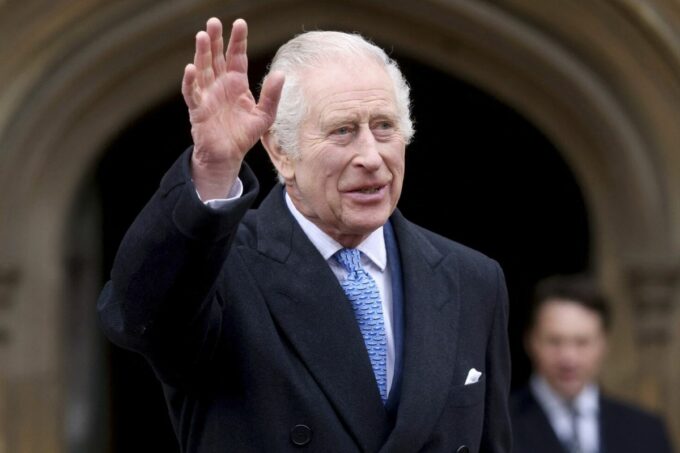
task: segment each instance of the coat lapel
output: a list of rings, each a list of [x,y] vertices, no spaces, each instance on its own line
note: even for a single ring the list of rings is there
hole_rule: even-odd
[[[531,389],[527,386],[519,391],[515,417],[513,423],[516,435],[522,438],[516,440],[525,448],[520,451],[548,451],[558,453],[565,453],[565,449],[556,434],[549,421],[548,417],[535,397]]]
[[[258,254],[252,253],[248,259],[261,286],[274,319],[355,439],[363,451],[377,451],[383,443],[389,431],[389,425],[365,347],[350,304],[328,265],[297,224],[287,208],[280,188],[276,187],[264,201],[257,214]]]
[[[610,453],[626,450],[625,437],[620,435],[620,423],[617,423],[616,414],[609,401],[600,394],[599,403],[600,445],[600,453]]]
[[[458,263],[454,256],[444,256],[427,241],[417,229],[396,212],[392,219],[400,250],[403,279],[404,339],[402,389],[395,427],[382,451],[418,451],[426,441],[444,407],[452,381],[456,352],[459,312],[459,294]]]

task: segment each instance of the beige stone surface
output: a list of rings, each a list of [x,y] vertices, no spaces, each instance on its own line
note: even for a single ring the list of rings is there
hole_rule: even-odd
[[[0,453],[65,452],[63,419],[67,406],[63,379],[68,351],[62,324],[68,277],[64,269],[64,256],[69,253],[67,238],[79,185],[110,139],[135,115],[178,88],[183,67],[192,54],[192,37],[208,16],[247,17],[252,31],[248,49],[254,56],[300,30],[302,24],[342,24],[394,45],[423,62],[441,68],[494,94],[526,116],[560,148],[582,187],[592,219],[594,265],[604,287],[617,304],[613,346],[605,377],[606,385],[619,394],[663,412],[680,446],[680,217],[680,2],[674,0],[476,0],[250,1],[52,0],[0,1],[0,181]]]

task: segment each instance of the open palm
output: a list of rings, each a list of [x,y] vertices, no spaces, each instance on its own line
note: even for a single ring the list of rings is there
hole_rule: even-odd
[[[196,51],[193,63],[186,66],[181,90],[189,110],[194,146],[193,161],[205,166],[213,173],[222,175],[228,180],[235,178],[245,155],[268,129],[274,121],[283,83],[283,74],[270,74],[263,86],[259,102],[255,100],[248,83],[247,36],[247,23],[240,18],[234,22],[226,53],[223,52],[222,24],[217,18],[211,18],[207,23],[206,31],[199,32],[196,37]]]

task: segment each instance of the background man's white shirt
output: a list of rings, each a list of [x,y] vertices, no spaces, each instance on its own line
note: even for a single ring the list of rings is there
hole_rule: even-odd
[[[578,435],[581,447],[583,453],[599,453],[599,390],[596,384],[589,384],[575,397],[572,403],[578,411],[579,415],[577,422]],[[530,381],[531,390],[545,412],[552,427],[558,438],[564,443],[568,443],[573,437],[573,431],[570,411],[567,402],[556,393],[552,389],[544,378],[538,375],[533,375]]]

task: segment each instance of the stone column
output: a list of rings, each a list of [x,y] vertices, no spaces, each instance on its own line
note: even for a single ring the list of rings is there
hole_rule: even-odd
[[[677,403],[680,399],[680,377],[677,352],[680,348],[680,333],[676,327],[680,303],[680,259],[669,259],[661,261],[642,261],[628,268],[627,280],[632,298],[635,329],[634,333],[639,352],[639,395],[643,403],[656,410],[664,416],[668,427],[675,440],[676,445],[680,445],[680,408]]]
[[[20,274],[18,268],[6,264],[0,266],[0,363],[7,363],[11,339],[11,335],[9,321],[9,311],[12,305],[13,295],[20,280]],[[9,378],[6,372],[2,371],[4,367],[0,367],[0,453],[9,453],[10,424],[9,401],[10,397]]]

